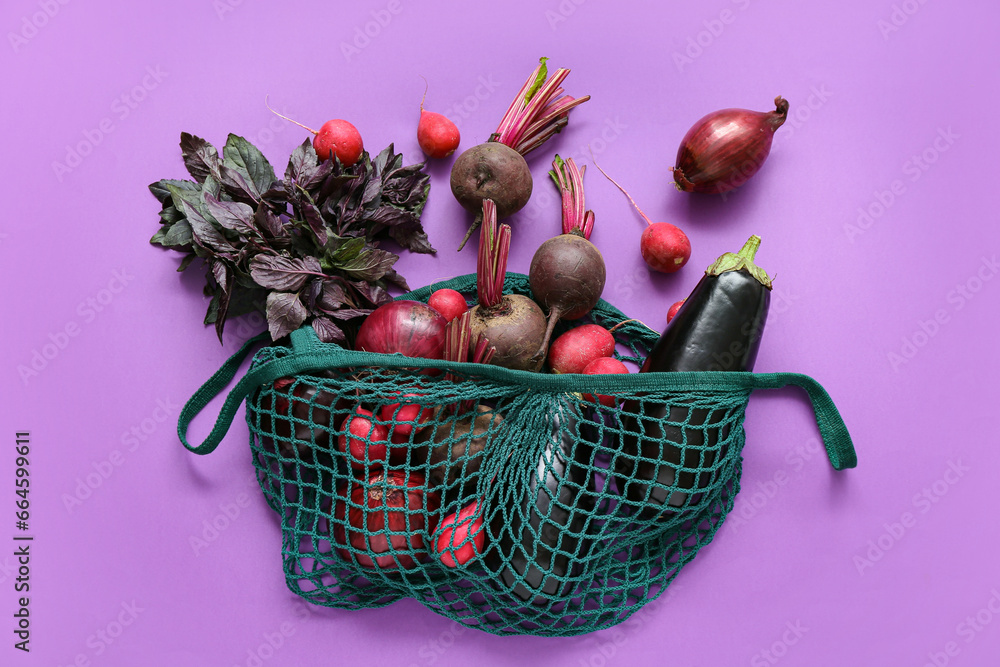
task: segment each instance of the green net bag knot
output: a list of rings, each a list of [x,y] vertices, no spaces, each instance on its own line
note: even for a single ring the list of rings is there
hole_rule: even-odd
[[[804,375],[704,372],[589,376],[544,374],[346,350],[318,340],[310,326],[292,333],[289,344],[263,347],[227,398],[214,429],[200,446],[190,445],[185,434],[192,418],[233,380],[241,362],[264,336],[246,343],[191,399],[180,414],[178,433],[185,447],[202,455],[216,449],[244,398],[252,458],[264,498],[281,520],[283,569],[289,589],[316,605],[351,609],[384,606],[402,597],[413,597],[438,614],[493,634],[575,635],[616,625],[659,595],[718,530],[739,492],[746,406],[752,390],[797,385],[807,390],[831,464],[838,470],[857,465],[851,438],[831,399],[818,383]],[[640,364],[659,335],[636,321],[615,329],[621,359]],[[628,318],[603,300],[586,319],[609,328]],[[473,298],[476,276],[464,276],[442,284]],[[529,295],[526,276],[509,273],[506,290]],[[659,457],[643,458],[633,444],[643,439],[657,444]],[[399,297],[427,301],[430,287]],[[612,406],[584,398],[584,394],[613,396]],[[623,473],[653,469],[655,474]]]

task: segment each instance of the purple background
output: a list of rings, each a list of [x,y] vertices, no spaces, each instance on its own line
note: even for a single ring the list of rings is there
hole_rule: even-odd
[[[0,661],[4,664],[207,665],[432,664],[988,665],[1000,654],[1000,567],[995,501],[1000,448],[995,429],[998,308],[996,197],[996,3],[979,2],[775,2],[716,0],[705,3],[509,2],[460,6],[406,0],[349,2],[234,0],[139,3],[9,0],[0,16],[5,214],[0,222],[4,366],[0,470],[0,539],[7,545],[14,532],[13,432],[31,430],[32,652],[27,657],[12,648],[13,556],[0,547]],[[537,195],[515,220],[511,270],[525,271],[534,247],[559,229],[555,190],[544,177],[554,151],[588,161],[587,143],[652,218],[682,225],[694,245],[690,265],[674,276],[650,275],[637,253],[642,220],[596,169],[587,176],[587,201],[598,217],[593,239],[608,259],[607,300],[657,328],[717,254],[736,250],[752,232],[764,237],[758,262],[776,277],[773,308],[757,369],[813,374],[832,395],[854,436],[860,467],[836,474],[816,446],[817,433],[805,395],[792,390],[756,394],[748,411],[743,490],[725,527],[660,600],[619,628],[570,639],[500,638],[460,628],[411,601],[360,613],[304,607],[283,585],[278,523],[253,484],[242,416],[215,454],[201,459],[182,450],[175,434],[177,410],[253,329],[230,324],[224,347],[205,326],[201,271],[176,274],[178,255],[149,246],[159,210],[145,185],[163,177],[186,177],[176,142],[183,129],[222,146],[229,131],[249,137],[280,171],[304,132],[269,115],[262,100],[310,125],[338,116],[354,121],[372,152],[393,141],[410,163],[420,159],[415,130],[424,74],[431,83],[425,106],[459,120],[465,149],[487,138],[540,54],[572,70],[566,92],[594,98],[573,113],[569,128],[530,158]],[[668,175],[680,137],[708,111],[731,106],[767,110],[778,93],[792,105],[763,171],[727,200],[676,193]],[[413,286],[474,270],[474,251],[454,253],[468,219],[447,190],[450,159],[430,166],[433,186],[424,221],[438,256],[404,256],[397,265]],[[197,554],[189,541],[224,511],[240,514]],[[38,374],[23,379],[18,369],[44,350],[52,357]],[[134,621],[107,645],[97,632],[117,633],[117,618]],[[71,146],[89,154],[63,170]],[[208,434],[207,414],[194,425],[194,436]]]

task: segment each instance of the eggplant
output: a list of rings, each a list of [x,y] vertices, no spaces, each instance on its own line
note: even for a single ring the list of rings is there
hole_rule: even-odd
[[[494,486],[503,488],[517,499],[513,505],[496,491],[492,497],[493,515],[490,521],[490,534],[495,539],[486,553],[486,566],[497,575],[496,585],[525,602],[543,606],[549,603],[549,596],[564,596],[571,590],[573,582],[564,579],[578,575],[580,566],[594,544],[596,495],[593,461],[593,434],[589,422],[580,419],[575,406],[560,402],[549,411],[545,446],[526,484],[522,486],[516,478]]]
[[[666,402],[643,398],[624,402],[618,450],[614,463],[617,490],[629,501],[642,509],[639,516],[668,518],[689,503],[689,496],[713,483],[715,462],[724,453],[719,444],[725,442],[736,425],[726,410],[691,406],[680,401]],[[754,257],[762,239],[752,236],[738,253],[725,253],[711,265],[651,350],[639,372],[751,371],[756,360],[770,302],[771,280],[765,271],[754,264]],[[701,497],[695,493],[693,502]]]

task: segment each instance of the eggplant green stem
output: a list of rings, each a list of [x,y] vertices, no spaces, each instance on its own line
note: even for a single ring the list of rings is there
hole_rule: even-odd
[[[738,253],[725,253],[716,260],[705,272],[709,275],[719,275],[725,272],[739,270],[743,270],[749,273],[760,283],[768,289],[772,289],[772,280],[768,276],[765,270],[757,266],[754,261],[756,253],[761,243],[761,238],[756,235],[752,235]]]

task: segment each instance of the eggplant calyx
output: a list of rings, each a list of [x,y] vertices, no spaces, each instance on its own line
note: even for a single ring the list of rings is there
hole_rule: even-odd
[[[705,272],[709,275],[719,275],[725,272],[739,270],[744,270],[752,276],[762,285],[768,289],[772,289],[772,280],[768,276],[765,270],[754,263],[754,258],[762,239],[756,235],[752,235],[738,253],[726,253],[719,257]]]

